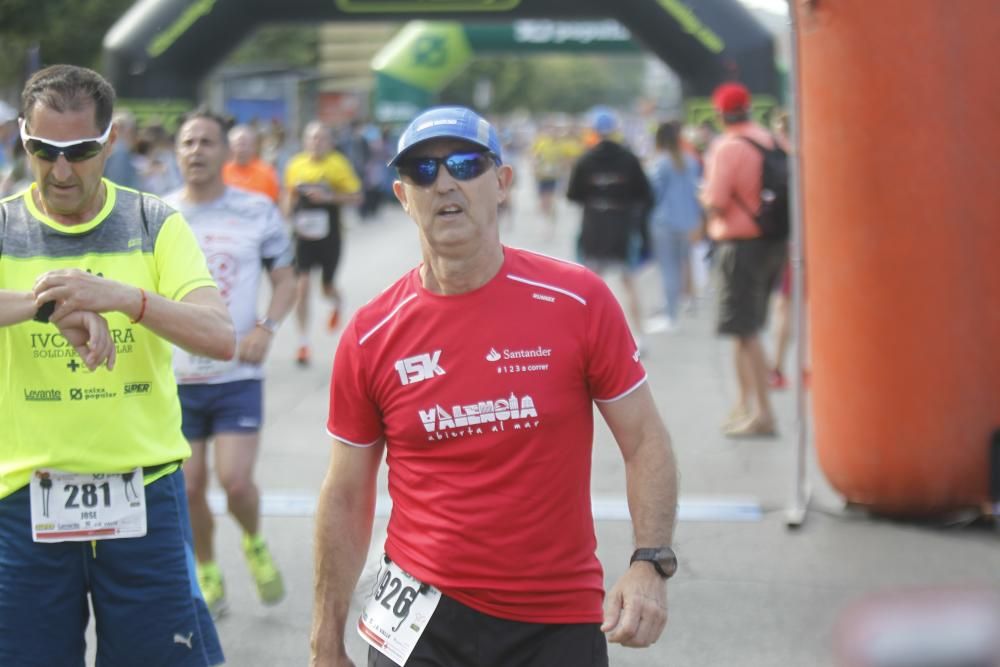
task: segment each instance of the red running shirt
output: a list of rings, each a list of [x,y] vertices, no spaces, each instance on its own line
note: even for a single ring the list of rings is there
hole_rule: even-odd
[[[600,277],[575,264],[507,247],[503,267],[489,283],[470,293],[442,297],[423,288],[416,268],[358,311],[341,337],[332,372],[328,429],[332,436],[353,446],[369,446],[384,436],[387,442],[388,482],[393,503],[385,552],[410,574],[482,613],[523,622],[570,623],[602,621],[603,573],[597,556],[590,496],[594,401],[613,401],[629,394],[645,381],[646,375],[620,306]]]

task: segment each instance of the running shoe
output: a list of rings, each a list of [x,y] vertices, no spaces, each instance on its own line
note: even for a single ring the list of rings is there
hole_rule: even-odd
[[[197,580],[207,607],[212,618],[217,621],[227,610],[224,582],[218,565],[214,562],[196,564],[196,570]]]
[[[301,345],[298,349],[296,357],[296,363],[300,366],[308,366],[310,359],[310,348],[306,345]]]
[[[643,328],[645,332],[650,334],[663,333],[673,333],[677,331],[677,323],[671,318],[665,314],[660,314],[647,319],[644,324]]]
[[[328,331],[332,332],[336,330],[340,323],[340,311],[339,306],[334,306],[331,311],[328,321],[327,325]]]
[[[247,563],[256,584],[259,596],[262,602],[269,605],[277,603],[284,597],[285,591],[281,575],[274,563],[266,543],[260,535],[251,536],[244,534],[242,544]]]
[[[750,417],[749,411],[743,406],[737,405],[727,415],[721,427],[723,432],[725,433],[747,421]]]

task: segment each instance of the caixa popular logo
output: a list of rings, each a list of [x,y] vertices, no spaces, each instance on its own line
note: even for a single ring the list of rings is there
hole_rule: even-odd
[[[133,382],[131,383],[126,383],[123,388],[123,392],[125,396],[129,396],[149,394],[151,390],[151,382]]]
[[[441,349],[430,353],[426,353],[413,356],[395,362],[395,367],[403,386],[432,378],[436,375],[444,375],[445,371],[440,365]]]

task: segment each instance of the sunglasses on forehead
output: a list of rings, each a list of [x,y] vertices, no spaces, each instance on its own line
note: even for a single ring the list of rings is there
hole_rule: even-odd
[[[437,178],[440,166],[443,165],[450,175],[454,178],[461,181],[468,181],[476,178],[484,173],[496,162],[496,158],[489,152],[457,152],[443,157],[417,157],[405,159],[397,164],[397,169],[400,175],[410,180],[417,185],[424,186],[433,184]]]
[[[70,141],[55,141],[32,136],[27,133],[25,120],[21,118],[20,125],[20,136],[27,152],[31,155],[47,162],[55,162],[61,153],[68,162],[80,162],[88,160],[98,155],[109,139],[112,127],[111,123],[100,137]]]

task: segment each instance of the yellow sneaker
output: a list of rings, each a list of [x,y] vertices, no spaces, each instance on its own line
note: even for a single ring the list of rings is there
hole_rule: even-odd
[[[278,603],[284,596],[285,591],[281,575],[275,565],[266,543],[260,535],[251,536],[244,534],[242,542],[243,550],[250,570],[257,587],[259,596],[262,602],[269,605]]]
[[[197,564],[196,569],[197,580],[207,607],[212,618],[218,620],[227,610],[224,582],[218,565],[213,562]]]

